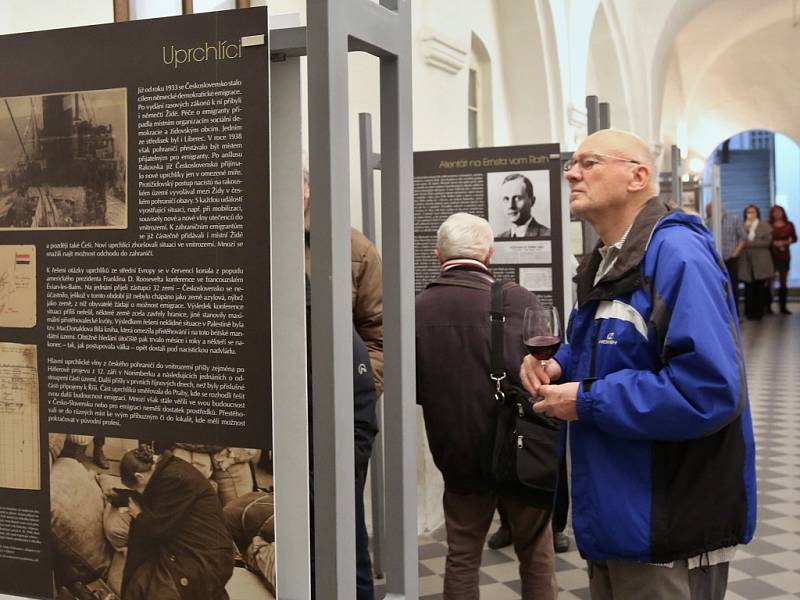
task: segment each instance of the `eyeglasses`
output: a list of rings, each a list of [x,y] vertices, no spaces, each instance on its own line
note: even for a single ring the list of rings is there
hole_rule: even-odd
[[[590,170],[595,166],[604,162],[598,158],[600,157],[634,164],[641,164],[641,162],[636,160],[623,158],[602,153],[589,153],[576,158],[574,156],[564,164],[563,170],[565,173],[569,171],[577,164],[582,171],[586,171]]]

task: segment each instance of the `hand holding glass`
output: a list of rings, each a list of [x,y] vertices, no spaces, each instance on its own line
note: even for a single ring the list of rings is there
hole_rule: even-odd
[[[562,339],[561,325],[557,307],[545,309],[538,307],[527,307],[525,311],[523,321],[523,342],[530,354],[540,361],[540,364],[544,370],[547,361],[555,354],[560,346]]]

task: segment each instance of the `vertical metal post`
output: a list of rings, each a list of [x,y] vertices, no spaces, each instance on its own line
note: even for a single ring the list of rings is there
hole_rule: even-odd
[[[671,183],[672,187],[671,192],[671,198],[673,203],[678,207],[682,206],[682,192],[681,169],[681,157],[679,147],[673,144],[671,147]]]
[[[193,14],[193,0],[182,0],[182,14],[184,15]]]
[[[712,230],[718,253],[722,254],[721,241],[722,202],[721,196],[720,173],[720,165],[715,163],[712,167],[712,197],[711,201],[712,209]]]
[[[610,108],[610,103],[606,102],[600,102],[599,105],[599,129],[611,129]]]
[[[251,6],[251,0],[236,0],[236,4],[235,6],[237,9],[242,8],[250,8]]]
[[[316,593],[327,598],[341,600],[355,598],[355,501],[353,419],[352,337],[349,168],[348,69],[348,37],[346,27],[349,7],[336,6],[333,0],[307,1],[308,87],[310,178],[312,204],[310,236],[311,254],[311,308],[313,421],[315,578]]]
[[[305,474],[309,463],[308,448],[308,419],[305,310],[304,257],[302,198],[301,68],[299,58],[295,57],[270,64],[271,200],[271,256],[281,258],[272,261],[272,327],[274,339],[280,341],[280,347],[273,348],[273,434],[276,520],[275,529],[278,597],[296,600],[310,600],[310,504],[308,480]]]
[[[418,574],[416,476],[416,394],[414,317],[414,261],[413,166],[412,128],[411,31],[410,0],[381,0],[381,5],[397,11],[398,48],[396,56],[382,56],[380,64],[382,183],[382,239],[384,270],[385,396],[384,400],[385,422],[392,425],[385,430],[386,471],[392,475],[386,479],[386,532],[389,543],[386,549],[387,599],[418,599]]]
[[[360,162],[361,174],[362,220],[362,231],[369,240],[375,243],[375,203],[373,170],[379,167],[380,155],[374,154],[372,144],[372,122],[370,113],[359,113]]]
[[[381,579],[384,575],[383,558],[383,551],[385,535],[384,452],[383,436],[384,426],[382,401],[376,402],[376,417],[380,429],[374,440],[370,465],[372,528],[373,572]],[[360,161],[361,171],[362,224],[362,230],[366,237],[375,244],[375,233],[376,229],[375,216],[374,170],[380,168],[380,155],[372,152],[372,127],[371,114],[359,112]]]
[[[599,130],[599,112],[598,97],[595,95],[590,95],[586,97],[587,121],[587,133],[590,135]]]

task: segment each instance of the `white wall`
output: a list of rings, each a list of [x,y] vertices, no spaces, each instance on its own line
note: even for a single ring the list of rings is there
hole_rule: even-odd
[[[15,33],[72,27],[113,22],[113,3],[109,0],[83,0],[79,3],[67,2],[60,0],[39,0],[35,1],[17,0],[4,0],[0,9],[0,13],[4,18],[0,19],[0,34]]]
[[[775,135],[775,203],[783,206],[787,213],[789,220],[793,222],[796,228],[800,228],[800,146],[793,140],[780,133]],[[800,286],[800,244],[795,244],[790,248],[793,255],[789,276],[789,285],[795,287]]]

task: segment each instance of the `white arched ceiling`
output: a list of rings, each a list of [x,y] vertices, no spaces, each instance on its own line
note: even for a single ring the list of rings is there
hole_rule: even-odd
[[[642,25],[642,40],[647,46],[645,53],[650,56],[651,67],[649,77],[651,100],[651,138],[661,140],[662,130],[662,110],[664,106],[664,96],[665,84],[670,67],[670,57],[673,51],[676,37],[691,19],[712,2],[712,0],[638,0],[635,7]]]
[[[678,143],[691,156],[704,158],[720,142],[739,131],[756,128],[770,129],[784,132],[795,139],[800,125],[796,116],[800,113],[800,73],[793,59],[800,49],[800,28],[792,27],[792,5],[782,0],[763,0],[757,3],[747,0],[714,0],[696,12],[675,37],[671,57],[664,70],[664,86],[661,96],[663,111],[660,125],[663,139]]]
[[[688,101],[686,109],[690,146],[703,156],[709,154],[719,142],[742,130],[755,129],[767,129],[781,132],[796,141],[800,139],[800,80],[796,58],[800,53],[800,29],[792,27],[788,20],[770,25],[741,39],[718,55],[714,63],[707,67]]]
[[[690,100],[696,87],[703,85],[702,79],[705,73],[725,51],[753,34],[773,24],[784,23],[791,29],[792,6],[784,0],[760,0],[756,2],[749,0],[716,0],[707,6],[689,21],[675,38],[674,52],[681,66],[683,85]]]
[[[558,82],[553,85],[550,80],[545,52],[545,41],[536,7],[533,3],[511,2],[497,3],[498,24],[502,33],[500,37],[503,70],[502,77],[509,115],[509,122],[512,144],[546,143],[558,139],[558,134],[553,117],[561,107],[551,104],[551,89],[559,86]]]
[[[586,95],[596,94],[602,102],[609,102],[611,110],[611,124],[616,129],[632,130],[634,123],[631,112],[630,92],[627,71],[620,57],[625,55],[624,49],[619,48],[620,41],[614,34],[610,25],[605,6],[601,5],[596,14],[589,42],[586,78]]]

